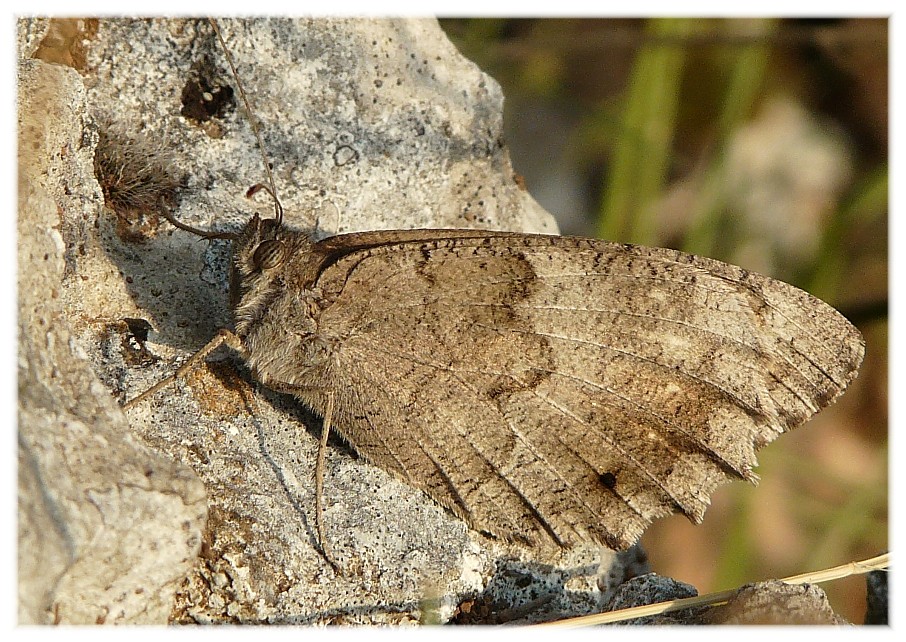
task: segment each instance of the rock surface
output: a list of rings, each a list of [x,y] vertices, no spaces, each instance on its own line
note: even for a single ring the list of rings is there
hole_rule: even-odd
[[[833,611],[823,590],[816,585],[804,584],[795,585],[774,580],[745,585],[732,593],[724,604],[716,606],[697,606],[652,616],[624,620],[614,624],[627,625],[691,625],[714,624],[743,625],[838,625],[848,623]],[[609,612],[695,597],[699,594],[693,586],[651,573],[634,577],[619,586],[605,602],[603,611]]]
[[[792,585],[776,580],[750,584],[740,588],[727,604],[714,608],[707,612],[701,623],[739,625],[825,625],[846,624],[845,620],[833,612],[825,593],[819,586],[808,584]]]
[[[66,256],[74,250],[61,233],[61,216],[84,223],[96,217],[102,198],[95,182],[92,189],[92,146],[85,133],[85,91],[75,70],[30,59],[19,64],[19,130],[18,237],[19,345],[18,520],[19,623],[166,623],[175,593],[198,555],[206,512],[205,489],[195,474],[186,466],[156,452],[132,436],[128,422],[87,361],[66,302],[64,280],[73,278]]]
[[[64,192],[45,199],[27,228],[47,249],[27,250],[33,273],[21,274],[20,292],[52,290],[61,337],[53,344],[73,354],[81,379],[59,367],[53,376],[91,407],[59,437],[59,451],[78,453],[79,461],[101,460],[128,488],[142,488],[127,499],[101,487],[100,494],[125,502],[107,527],[134,529],[137,514],[168,522],[178,506],[189,512],[177,530],[138,529],[147,557],[132,570],[95,562],[91,580],[124,584],[130,572],[153,565],[165,587],[129,596],[147,601],[145,614],[124,611],[114,621],[160,622],[167,606],[171,622],[289,623],[446,621],[463,598],[480,593],[497,570],[522,566],[530,582],[568,576],[570,592],[556,603],[561,615],[584,613],[607,591],[613,553],[590,548],[541,559],[485,539],[411,488],[355,458],[346,446],[335,442],[327,456],[325,515],[327,538],[346,574],[337,576],[315,549],[313,475],[319,423],[291,398],[260,388],[230,353],[220,350],[200,369],[123,416],[114,400],[130,399],[165,377],[229,323],[226,242],[206,243],[162,220],[159,208],[170,207],[181,221],[202,228],[235,229],[256,211],[268,216],[272,208],[265,194],[245,199],[248,187],[265,179],[261,157],[219,44],[205,20],[112,20],[20,23],[20,53],[31,53],[37,32],[64,34],[55,40],[87,87],[87,108],[74,103],[71,118],[56,125],[70,140],[68,155],[51,154],[48,175],[74,170]],[[458,54],[433,20],[224,20],[220,24],[257,117],[289,223],[323,236],[354,230],[426,227],[472,227],[554,233],[555,223],[516,182],[501,140],[502,95],[497,84]],[[86,564],[87,557],[62,542],[19,582],[32,596],[22,600],[29,613],[44,613],[41,598],[65,564]],[[21,511],[37,508],[23,523],[30,532],[72,527],[38,501],[47,492],[22,465]],[[110,454],[114,436],[97,437],[108,423],[113,434],[149,459],[136,482],[126,456]],[[28,435],[32,398],[44,391],[28,370],[20,377],[21,433]],[[32,60],[25,65],[59,74],[62,96],[82,91],[77,73]],[[207,491],[208,517],[195,567],[188,571]],[[48,345],[22,346],[26,358],[59,362]],[[98,140],[102,168],[100,186],[92,175],[92,153]],[[42,405],[58,414],[71,403],[50,396]],[[78,617],[63,609],[62,621],[93,621],[92,612]],[[84,521],[92,494],[71,510]],[[20,544],[20,556],[35,556],[26,532]],[[47,36],[38,54],[53,60]],[[28,123],[36,110],[19,110]],[[53,255],[53,269],[40,258]],[[21,457],[33,457],[30,442]]]
[[[697,590],[692,586],[673,579],[652,573],[634,577],[623,583],[617,588],[604,605],[604,611],[614,611],[698,596]],[[631,619],[620,623],[628,625],[661,625],[694,624],[700,623],[701,613],[706,609],[700,608],[694,608],[657,615]]]
[[[866,608],[865,624],[879,625],[887,625],[889,622],[889,597],[888,582],[889,570],[882,571],[873,571],[866,575],[866,585],[867,591],[866,598],[867,610]]]

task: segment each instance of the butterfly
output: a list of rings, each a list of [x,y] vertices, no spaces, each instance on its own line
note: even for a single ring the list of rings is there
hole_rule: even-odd
[[[860,333],[835,309],[793,286],[717,261],[676,251],[581,238],[469,230],[390,230],[339,235],[318,241],[286,225],[272,177],[265,189],[275,200],[274,218],[252,217],[239,232],[209,233],[170,219],[176,226],[205,237],[233,240],[230,297],[236,330],[222,332],[192,360],[193,365],[222,343],[230,344],[264,386],[299,397],[334,429],[365,459],[421,490],[479,531],[529,546],[571,546],[590,541],[620,550],[632,545],[652,520],[676,511],[700,522],[716,485],[732,479],[755,480],[756,450],[834,401],[856,375],[865,350]]]

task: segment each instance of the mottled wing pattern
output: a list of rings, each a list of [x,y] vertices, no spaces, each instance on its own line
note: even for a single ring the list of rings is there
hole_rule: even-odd
[[[333,349],[332,371],[342,389],[334,424],[361,455],[419,488],[484,532],[529,544],[599,542],[618,549],[633,544],[653,518],[679,511],[699,522],[717,485],[732,478],[754,480],[755,451],[833,401],[854,376],[864,350],[860,334],[836,310],[792,286],[722,263],[669,250],[563,237],[509,235],[504,245],[498,236],[423,240],[354,251],[325,266],[317,282],[329,304],[318,325]]]

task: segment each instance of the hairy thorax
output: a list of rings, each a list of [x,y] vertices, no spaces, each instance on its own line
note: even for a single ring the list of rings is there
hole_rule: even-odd
[[[318,380],[325,367],[330,347],[319,331],[320,316],[327,303],[318,288],[314,287],[305,268],[311,264],[311,242],[305,233],[283,230],[275,235],[265,224],[253,220],[246,227],[239,239],[234,242],[231,290],[236,333],[242,340],[245,347],[245,359],[255,375],[262,383],[280,390],[291,391],[308,386]],[[268,244],[276,248],[268,258],[260,251]]]

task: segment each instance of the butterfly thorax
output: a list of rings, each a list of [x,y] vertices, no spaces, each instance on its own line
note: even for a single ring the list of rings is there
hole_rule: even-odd
[[[313,286],[313,277],[307,267],[313,263],[313,243],[306,234],[277,225],[273,219],[261,219],[255,215],[233,243],[230,290],[236,333],[244,342],[246,362],[265,385],[303,385],[310,372],[323,364],[327,347],[318,333],[318,321],[322,305],[320,293]]]

